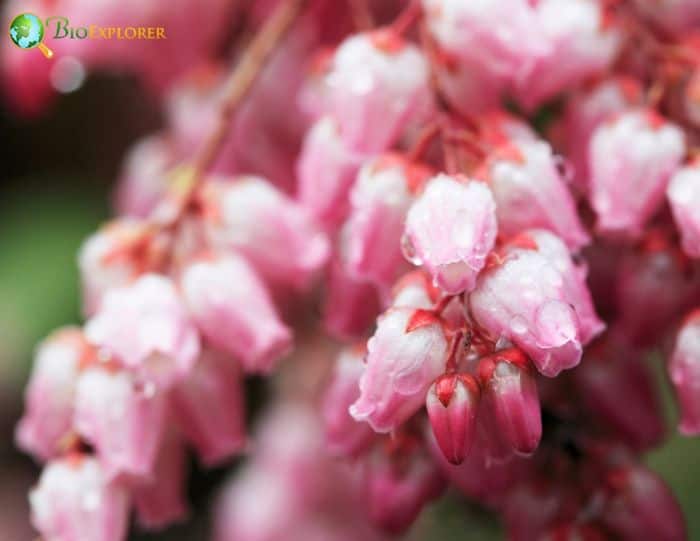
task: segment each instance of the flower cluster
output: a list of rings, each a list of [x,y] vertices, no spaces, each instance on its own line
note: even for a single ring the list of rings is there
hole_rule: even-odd
[[[47,541],[124,540],[131,506],[143,527],[158,528],[185,517],[185,456],[191,447],[205,466],[223,463],[246,448],[244,375],[272,375],[293,345],[292,320],[302,335],[327,333],[338,342],[336,363],[314,363],[307,347],[296,379],[321,380],[290,397],[280,390],[252,447],[252,458],[224,488],[216,509],[216,541],[383,539],[408,530],[428,503],[452,486],[476,503],[499,514],[512,540],[608,539],[678,541],[687,538],[681,509],[661,479],[642,464],[642,453],[662,442],[667,432],[648,352],[663,353],[681,410],[680,432],[700,435],[700,315],[700,280],[699,43],[700,4],[694,1],[516,0],[347,2],[314,1],[282,0],[249,8],[250,25],[265,24],[232,79],[233,93],[219,64],[200,67],[167,89],[164,130],[137,143],[128,155],[117,193],[118,217],[88,239],[79,253],[86,323],[51,334],[40,346],[17,433],[18,444],[47,465],[31,497],[33,523]],[[304,298],[320,305],[320,318],[308,317]],[[295,379],[283,370],[276,380]]]

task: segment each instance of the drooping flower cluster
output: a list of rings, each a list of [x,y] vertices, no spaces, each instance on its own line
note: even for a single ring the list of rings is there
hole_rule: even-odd
[[[268,20],[259,35],[282,43],[267,62],[245,56],[240,68],[254,70],[252,87],[231,95],[220,66],[199,68],[167,91],[165,129],[135,144],[127,159],[117,195],[118,217],[88,239],[79,253],[87,323],[58,331],[40,346],[26,396],[26,411],[17,428],[17,443],[47,465],[31,497],[33,523],[48,541],[124,540],[131,506],[144,528],[162,527],[186,516],[184,458],[191,447],[204,465],[222,464],[247,446],[243,402],[246,373],[277,378],[276,398],[246,466],[225,486],[215,512],[216,541],[385,539],[405,531],[448,485],[500,516],[511,540],[607,539],[679,541],[686,538],[683,516],[669,489],[641,460],[642,453],[664,441],[666,429],[647,353],[658,349],[666,358],[681,410],[680,432],[700,434],[700,317],[700,264],[700,170],[698,166],[698,36],[691,33],[700,16],[696,2],[573,0],[350,2],[315,1],[283,32],[279,27],[300,0],[250,6],[249,21]],[[296,378],[277,364],[293,347],[293,321],[303,337],[326,332],[339,342],[335,364],[297,358]],[[281,390],[289,379],[301,388],[293,400]],[[304,312],[319,301],[320,319]]]

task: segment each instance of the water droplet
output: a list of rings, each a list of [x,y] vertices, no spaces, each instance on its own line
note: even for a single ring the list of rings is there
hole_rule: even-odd
[[[403,254],[406,259],[414,265],[418,266],[422,265],[423,261],[416,253],[415,248],[408,235],[404,233],[401,239],[401,249]]]
[[[519,335],[525,334],[528,330],[527,322],[520,316],[515,316],[510,322],[510,328],[513,333]]]

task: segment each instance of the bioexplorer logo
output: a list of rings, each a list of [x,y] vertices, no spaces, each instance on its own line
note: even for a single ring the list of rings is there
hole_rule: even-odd
[[[29,13],[23,13],[14,18],[10,25],[9,34],[14,44],[23,49],[39,48],[46,58],[51,58],[54,52],[43,43],[46,29],[52,39],[128,40],[160,40],[167,39],[165,28],[158,26],[104,26],[93,24],[85,26],[72,26],[68,17],[58,16],[48,17],[44,24],[36,15]]]

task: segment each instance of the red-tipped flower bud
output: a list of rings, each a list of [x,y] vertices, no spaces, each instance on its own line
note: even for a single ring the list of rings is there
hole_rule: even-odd
[[[523,454],[530,454],[537,448],[542,434],[541,414],[537,386],[533,373],[529,366],[529,362],[521,350],[513,347],[482,358],[479,368],[480,376],[486,390],[491,397],[496,419],[503,441],[511,445],[516,452]]]
[[[479,391],[477,383],[471,375],[465,374],[445,374],[437,379],[428,392],[426,400],[426,406],[432,429],[439,446],[447,460],[454,465],[461,464],[469,452],[474,439],[476,414],[478,409]]]

